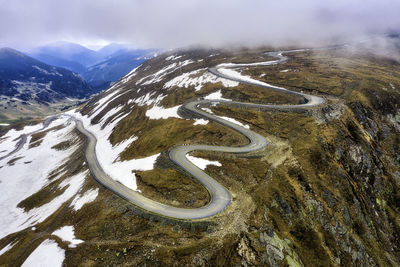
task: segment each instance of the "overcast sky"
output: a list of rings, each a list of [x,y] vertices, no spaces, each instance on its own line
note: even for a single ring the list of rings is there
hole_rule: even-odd
[[[122,42],[133,43],[136,47],[173,48],[199,44],[217,46],[244,44],[248,45],[271,44],[276,45],[293,43],[307,45],[324,42],[334,42],[373,33],[383,33],[389,30],[400,30],[400,0],[238,0],[0,0],[0,46],[27,47],[61,40],[77,42],[86,45],[101,45],[110,42]]]

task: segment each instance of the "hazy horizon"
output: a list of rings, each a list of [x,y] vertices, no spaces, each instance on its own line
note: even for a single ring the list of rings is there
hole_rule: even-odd
[[[109,43],[130,43],[137,48],[155,47],[165,49],[171,49],[196,45],[219,47],[234,45],[254,46],[259,45],[299,45],[322,44],[358,40],[370,35],[377,35],[400,30],[400,17],[398,13],[400,2],[395,0],[367,1],[356,0],[352,1],[342,0],[322,2],[315,0],[303,0],[295,2],[284,0],[277,2],[233,0],[212,1],[208,0],[177,0],[161,1],[157,0],[141,1],[137,0],[113,2],[104,0],[94,2],[87,0],[74,0],[63,2],[48,0],[26,1],[18,0],[10,1],[0,0],[0,46],[10,46],[24,49],[58,41],[67,41],[76,43],[95,49]]]

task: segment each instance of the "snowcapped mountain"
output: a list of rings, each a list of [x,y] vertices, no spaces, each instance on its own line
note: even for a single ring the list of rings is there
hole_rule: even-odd
[[[213,50],[187,50],[165,53],[142,63],[105,91],[93,97],[81,107],[42,121],[28,121],[2,129],[0,136],[0,265],[33,265],[46,260],[53,266],[102,265],[247,265],[297,266],[332,265],[398,265],[397,247],[400,175],[398,150],[400,125],[400,80],[396,76],[383,73],[400,73],[399,67],[391,61],[362,56],[338,47],[333,51],[317,50],[298,50],[282,53],[265,54],[268,48],[235,51]],[[231,193],[230,204],[221,212],[199,220],[179,220],[149,212],[117,196],[122,194],[106,188],[112,185],[141,199],[151,199],[164,205],[165,210],[172,207],[188,210],[212,206],[211,192],[173,161],[171,152],[178,147],[207,146],[237,149],[250,143],[248,138],[235,128],[266,138],[269,142],[262,149],[245,153],[225,153],[198,149],[183,156],[195,165],[196,172],[204,171]],[[201,116],[187,108],[187,103],[196,103],[195,108],[207,115]],[[243,108],[239,102],[251,103],[255,106]],[[304,95],[311,96],[305,103]]]

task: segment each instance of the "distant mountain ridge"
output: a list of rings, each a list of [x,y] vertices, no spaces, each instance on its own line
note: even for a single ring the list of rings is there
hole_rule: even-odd
[[[119,44],[113,43],[106,46],[97,51],[92,50],[78,44],[62,42],[55,43],[39,47],[29,51],[29,55],[47,64],[65,68],[72,71],[80,74],[93,86],[100,90],[107,88],[111,83],[116,81],[145,60],[152,57],[156,50],[152,49],[146,50],[136,50],[131,48],[125,44]]]
[[[29,55],[47,64],[54,65],[54,66],[63,67],[75,72],[80,73],[86,69],[84,68],[91,65],[101,60],[102,56],[98,53],[85,47],[78,44],[71,43],[65,42],[58,42],[36,48],[29,52]]]
[[[97,88],[106,89],[111,83],[116,81],[123,76],[139,65],[143,62],[151,58],[156,54],[156,50],[125,50],[121,49],[108,56],[105,60],[87,68],[87,70],[82,75],[88,83]]]
[[[41,101],[50,102],[65,97],[84,98],[94,93],[94,89],[80,76],[66,69],[45,64],[18,51],[10,48],[0,48],[0,94],[8,96],[17,97],[23,100],[28,100],[35,98]],[[43,89],[38,93],[34,93],[36,86]]]
[[[97,91],[91,86],[78,74],[63,68],[48,65],[11,48],[0,48],[0,121],[11,121],[23,118],[46,115],[52,113],[69,106],[79,103]]]

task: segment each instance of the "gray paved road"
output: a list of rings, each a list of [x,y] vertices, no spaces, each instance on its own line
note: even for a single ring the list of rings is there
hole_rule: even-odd
[[[117,182],[107,175],[99,164],[95,153],[96,139],[92,133],[85,129],[80,121],[76,120],[78,130],[82,132],[88,139],[88,143],[86,151],[86,157],[91,171],[96,180],[110,190],[141,208],[150,212],[173,218],[184,219],[199,219],[212,216],[224,210],[231,202],[231,196],[228,190],[222,185],[192,163],[186,157],[187,154],[194,151],[216,151],[232,153],[245,153],[258,150],[268,145],[268,141],[262,136],[251,130],[208,113],[200,109],[199,105],[207,103],[216,103],[233,104],[245,107],[256,108],[276,108],[283,109],[304,108],[318,105],[324,102],[322,98],[297,92],[293,92],[286,89],[273,86],[262,85],[233,77],[223,74],[218,70],[221,68],[236,68],[263,65],[279,64],[284,62],[288,59],[280,52],[269,53],[279,59],[268,63],[237,64],[222,65],[208,69],[212,73],[223,78],[240,82],[259,86],[274,90],[278,90],[287,93],[299,95],[305,99],[306,104],[294,105],[268,105],[245,103],[232,101],[210,100],[202,100],[194,101],[184,104],[184,108],[203,118],[211,120],[230,128],[246,136],[249,140],[249,144],[245,146],[237,147],[198,145],[179,146],[172,149],[169,155],[171,160],[188,172],[202,184],[210,193],[211,199],[207,205],[196,209],[190,209],[178,208],[162,204],[147,198],[141,194],[130,189]]]
[[[82,122],[76,118],[72,117],[76,123],[76,128],[87,137],[87,144],[85,152],[86,159],[90,170],[95,179],[101,184],[116,194],[129,201],[144,210],[164,216],[180,219],[199,219],[209,217],[221,212],[231,203],[231,196],[228,190],[222,185],[192,163],[186,157],[187,154],[194,151],[215,151],[231,153],[245,153],[258,150],[268,145],[268,141],[262,136],[251,130],[213,115],[204,111],[199,108],[200,105],[208,103],[215,103],[232,104],[248,108],[263,109],[294,109],[305,108],[321,104],[325,101],[319,97],[292,91],[271,85],[267,85],[227,75],[220,72],[220,68],[230,69],[263,65],[267,65],[280,64],[287,61],[287,58],[281,54],[285,52],[272,52],[267,54],[278,58],[277,60],[261,63],[239,64],[224,64],[208,69],[212,73],[223,78],[274,90],[297,95],[304,98],[304,104],[294,105],[269,105],[246,103],[222,100],[199,100],[190,102],[183,105],[183,108],[203,118],[211,120],[230,128],[246,136],[249,140],[249,144],[241,147],[212,146],[208,145],[194,145],[180,146],[173,148],[170,152],[169,156],[171,160],[188,172],[204,186],[210,194],[210,202],[205,206],[199,208],[191,209],[177,208],[160,203],[145,197],[141,194],[128,188],[110,177],[104,171],[98,161],[95,150],[97,140],[95,136],[83,126]],[[11,152],[3,158],[15,153],[20,149],[26,141],[26,136],[23,135],[15,150]],[[52,120],[48,122],[44,122],[44,130]],[[294,50],[287,52],[297,52]]]

